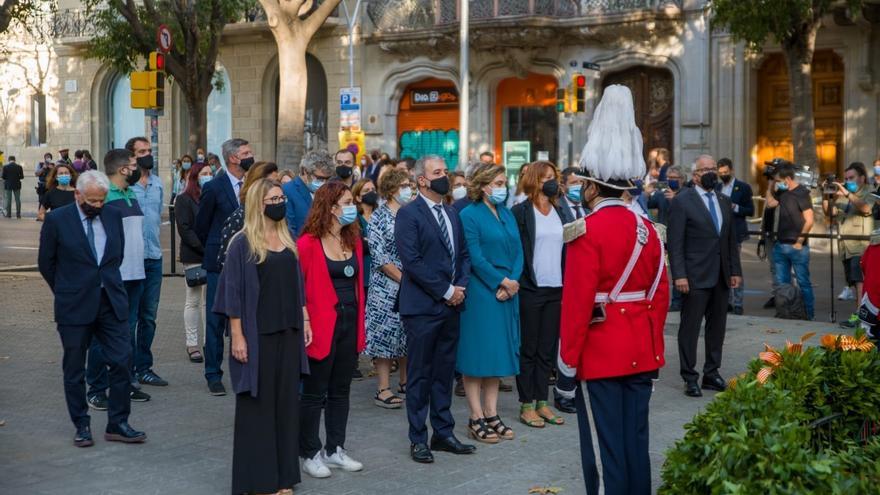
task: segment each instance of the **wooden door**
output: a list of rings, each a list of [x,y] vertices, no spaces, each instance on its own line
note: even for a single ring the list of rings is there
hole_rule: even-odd
[[[603,81],[603,89],[609,85],[616,84],[627,86],[633,94],[636,123],[642,133],[645,156],[652,148],[666,148],[670,153],[670,162],[676,163],[673,155],[674,145],[674,93],[673,78],[671,72],[665,69],[638,66],[619,72],[613,73],[605,77]]]

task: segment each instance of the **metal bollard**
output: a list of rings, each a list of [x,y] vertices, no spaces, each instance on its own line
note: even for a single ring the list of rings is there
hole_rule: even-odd
[[[170,233],[171,231],[170,248],[171,256],[170,267],[171,267],[170,271],[172,275],[176,275],[176,233],[175,208],[173,203],[168,206],[169,213]]]

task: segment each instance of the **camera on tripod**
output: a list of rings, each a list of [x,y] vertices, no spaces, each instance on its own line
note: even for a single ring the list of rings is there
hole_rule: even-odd
[[[833,196],[839,191],[839,187],[837,185],[838,180],[834,173],[825,175],[822,185],[822,192],[823,196]]]

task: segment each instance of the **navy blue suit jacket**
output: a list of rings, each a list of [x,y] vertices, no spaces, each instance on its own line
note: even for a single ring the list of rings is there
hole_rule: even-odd
[[[222,171],[203,187],[199,203],[199,210],[196,218],[195,229],[196,233],[204,247],[204,253],[202,267],[206,270],[212,272],[221,272],[221,267],[218,261],[218,255],[221,244],[221,232],[224,224],[229,217],[239,206],[235,193],[226,171]]]
[[[750,185],[738,179],[734,179],[734,183],[730,198],[732,204],[738,205],[738,211],[733,211],[733,219],[735,230],[735,237],[737,242],[741,243],[749,238],[747,219],[754,214],[754,204],[752,198],[753,193]],[[719,186],[718,191],[722,190]]]
[[[443,206],[452,226],[455,256],[455,277],[453,281],[453,261],[441,237],[439,224],[434,213],[420,195],[398,211],[395,222],[395,241],[403,269],[403,273],[399,295],[399,314],[404,315],[435,315],[442,312],[446,303],[444,296],[450,285],[467,287],[470,273],[470,261],[461,221],[453,208],[447,205]],[[454,307],[460,311],[464,309],[464,303]]]
[[[312,203],[312,198],[310,190],[301,177],[296,177],[295,179],[285,184],[282,189],[287,198],[286,215],[287,223],[292,235],[296,239],[304,226],[306,219]]]
[[[100,307],[102,285],[118,320],[125,321],[128,317],[128,299],[120,272],[124,251],[124,238],[121,214],[117,208],[103,208],[99,217],[106,234],[106,243],[100,266],[88,245],[86,233],[80,218],[77,203],[72,203],[63,207],[53,210],[46,216],[41,229],[38,261],[39,271],[54,293],[54,303],[55,321],[60,325],[85,325],[93,323],[97,318]]]

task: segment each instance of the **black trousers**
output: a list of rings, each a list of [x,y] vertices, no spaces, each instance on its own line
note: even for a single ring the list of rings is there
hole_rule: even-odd
[[[460,314],[454,309],[444,305],[440,313],[436,315],[401,316],[407,336],[407,385],[406,404],[409,427],[409,438],[411,443],[427,443],[428,439],[426,421],[430,410],[430,418],[435,437],[446,438],[453,435],[454,421],[450,410],[453,378],[460,331]]]
[[[58,325],[57,329],[64,349],[62,365],[64,377],[65,397],[71,421],[77,426],[88,425],[90,420],[86,398],[85,375],[85,367],[87,352],[93,338],[100,342],[109,371],[109,390],[108,423],[113,424],[127,422],[130,411],[130,393],[131,387],[129,370],[131,355],[131,339],[127,320],[118,319],[105,291],[101,290],[101,294],[98,314],[94,322],[86,325]]]
[[[357,363],[357,307],[353,304],[337,306],[337,315],[333,338],[328,356],[321,360],[309,359],[310,373],[303,381],[301,408],[300,455],[305,458],[313,458],[321,448],[321,442],[319,434],[322,410],[323,410],[326,434],[325,450],[329,454],[335,453],[338,446],[344,448],[350,404],[350,392],[353,373]]]
[[[556,363],[556,344],[559,338],[562,288],[544,288],[540,287],[535,290],[523,290],[519,291],[521,344],[520,351],[520,373],[516,378],[519,401],[525,403],[547,400],[550,374]]]
[[[705,362],[703,368],[703,377],[718,375],[722,357],[722,349],[725,337],[729,288],[720,274],[719,279],[714,287],[706,289],[697,289],[691,288],[688,294],[683,295],[680,325],[678,335],[678,346],[680,362],[680,374],[685,381],[696,381],[699,375],[695,370],[697,357],[697,349],[700,331],[704,318],[705,320]]]
[[[649,404],[652,392],[652,378],[657,376],[656,371],[629,376],[587,381],[591,411],[597,432],[602,468],[602,479],[606,495],[649,495],[651,491],[651,474],[649,450]],[[585,408],[578,407],[579,426],[589,426]],[[583,429],[581,431],[581,449],[592,449],[592,442],[585,446]],[[582,462],[590,462],[589,456],[582,455]],[[584,465],[585,472],[596,467]]]
[[[301,333],[292,329],[259,336],[258,391],[257,397],[252,397],[249,392],[236,395],[232,485],[232,494],[251,493],[274,493],[282,489],[291,488],[301,481],[298,456],[300,401],[299,395],[301,358]]]

